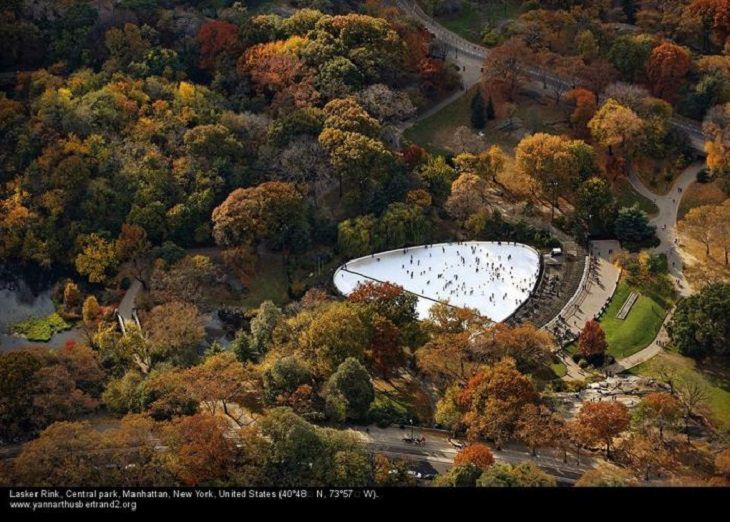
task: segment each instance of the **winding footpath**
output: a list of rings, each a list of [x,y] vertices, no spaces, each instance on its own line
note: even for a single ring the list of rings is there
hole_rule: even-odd
[[[660,244],[652,249],[652,253],[663,253],[667,256],[669,272],[680,296],[691,295],[692,290],[683,273],[683,265],[676,225],[680,203],[684,192],[696,179],[697,174],[703,167],[703,163],[694,163],[683,171],[666,194],[657,194],[648,189],[635,174],[629,176],[630,183],[638,193],[654,202],[659,212],[650,221],[656,228]],[[489,49],[469,41],[442,26],[422,10],[415,0],[395,0],[395,4],[405,13],[421,23],[447,51],[447,57],[454,62],[461,72],[463,90],[444,100],[428,111],[402,124],[399,128],[400,133],[417,122],[433,114],[460,97],[462,93],[480,81],[485,60],[489,54]],[[657,336],[650,345],[636,353],[615,363],[607,368],[607,373],[619,373],[647,361],[661,352],[668,341],[666,326],[672,314],[670,310]],[[531,92],[543,90],[546,86],[555,84],[572,89],[579,83],[576,79],[558,77],[528,65],[523,65],[520,70],[532,81],[524,87]],[[704,155],[704,137],[700,123],[680,116],[673,116],[670,121],[671,125],[686,132],[693,149]],[[564,361],[568,370],[567,378],[584,378],[587,374],[567,356]]]
[[[670,274],[680,295],[685,296],[691,295],[691,288],[683,273],[683,260],[681,255],[677,228],[678,210],[685,190],[696,181],[697,175],[705,165],[701,163],[694,163],[684,170],[674,182],[669,191],[663,195],[657,194],[648,189],[640,179],[633,173],[628,177],[632,186],[638,193],[654,202],[658,209],[658,214],[651,219],[651,223],[656,226],[657,234],[660,244],[651,251],[657,254],[666,254],[668,261]]]
[[[678,293],[684,297],[691,295],[692,289],[683,272],[683,263],[677,230],[678,211],[685,190],[696,181],[698,172],[705,166],[701,163],[694,163],[683,171],[666,194],[660,195],[649,190],[633,172],[628,178],[633,188],[643,196],[653,201],[658,209],[658,214],[651,219],[651,223],[656,226],[657,236],[660,240],[660,244],[652,250],[654,254],[664,253],[667,257],[669,271]],[[606,373],[611,375],[623,372],[648,361],[663,351],[664,347],[670,342],[666,327],[674,313],[672,309],[667,315],[656,337],[646,348],[611,365],[606,368]]]

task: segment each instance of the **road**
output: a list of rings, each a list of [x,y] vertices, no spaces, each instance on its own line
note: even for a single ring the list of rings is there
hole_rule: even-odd
[[[453,464],[453,460],[458,450],[449,442],[446,434],[435,430],[414,430],[416,436],[423,435],[427,442],[422,446],[409,445],[401,439],[410,435],[410,428],[401,429],[396,427],[380,428],[373,425],[368,427],[359,427],[355,429],[365,443],[374,451],[385,454],[386,456],[424,462],[430,465],[440,473],[446,472]],[[533,457],[528,449],[512,443],[498,452],[491,443],[490,446],[497,462],[518,463],[531,460],[556,479],[559,484],[571,485],[588,469],[595,464],[591,458],[582,456],[580,465],[576,463],[573,455],[569,455],[568,463],[564,463],[561,454],[552,450],[540,449],[538,457]]]
[[[490,52],[488,48],[475,44],[446,29],[426,14],[414,0],[396,0],[396,5],[404,12],[421,23],[449,52],[448,58],[453,60],[461,70],[463,84],[466,89],[478,83],[481,77],[481,70],[485,60]],[[544,70],[530,65],[522,65],[521,72],[533,82],[525,88],[533,92],[542,90],[543,86],[551,87],[555,86],[566,91],[582,84],[581,80],[574,78],[559,77]],[[705,154],[705,136],[702,130],[701,123],[681,116],[673,116],[670,120],[671,125],[687,133],[694,150],[701,155]]]

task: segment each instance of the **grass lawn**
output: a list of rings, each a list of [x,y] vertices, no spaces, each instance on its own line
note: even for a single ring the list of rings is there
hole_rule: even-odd
[[[551,364],[551,368],[553,372],[557,378],[561,378],[565,376],[567,373],[567,368],[565,364],[561,361]]]
[[[678,218],[682,219],[690,209],[706,205],[717,205],[722,203],[729,197],[722,188],[722,183],[719,179],[708,183],[693,183],[684,191],[678,211]]]
[[[609,347],[608,352],[618,359],[632,355],[649,345],[655,338],[660,329],[666,315],[666,310],[650,298],[644,295],[640,295],[625,320],[620,320],[616,316],[633,289],[626,282],[621,282],[612,298],[606,311],[600,321],[601,325],[605,332]]]
[[[605,333],[608,344],[608,353],[612,355],[619,360],[640,351],[651,343],[655,338],[661,327],[667,312],[662,306],[648,296],[641,294],[633,306],[626,319],[620,320],[616,316],[630,294],[635,288],[622,281],[618,286],[612,298],[606,311],[600,320],[601,325]],[[565,348],[571,354],[575,353],[578,349],[577,343],[572,343]]]
[[[633,374],[656,378],[660,378],[662,374],[673,373],[676,381],[687,381],[697,383],[706,391],[706,405],[713,421],[720,430],[727,432],[730,428],[730,366],[727,362],[715,361],[711,363],[699,364],[693,359],[681,355],[675,352],[663,352],[649,361],[630,370]]]
[[[487,2],[475,2],[471,0],[463,0],[461,11],[452,15],[436,17],[437,21],[445,27],[466,39],[476,43],[481,43],[481,34],[486,24],[495,27],[502,21],[515,18],[519,13],[522,2],[521,0],[491,0]]]
[[[450,151],[445,144],[449,139],[453,138],[455,129],[462,126],[470,127],[470,101],[476,91],[475,86],[463,95],[439,111],[422,120],[404,131],[404,137],[409,141],[423,147],[432,153],[444,155],[448,155],[458,151]],[[514,142],[510,144],[510,148],[514,147]],[[491,131],[486,137],[491,137]]]
[[[386,380],[377,377],[373,379],[376,395],[375,400],[370,408],[388,409],[398,418],[398,422],[405,421],[410,418],[416,418],[422,424],[429,425],[432,421],[433,413],[430,400],[417,381],[409,377],[399,376]]]
[[[421,120],[404,132],[405,139],[426,149],[430,152],[443,155],[460,153],[466,150],[476,148],[476,153],[493,145],[498,145],[511,156],[513,150],[519,142],[519,138],[515,135],[500,129],[505,123],[504,118],[488,122],[483,132],[484,136],[479,136],[477,131],[471,128],[471,114],[470,103],[478,87],[474,86],[463,95],[436,113]],[[561,133],[565,131],[566,114],[563,106],[557,107],[552,103],[542,104],[528,97],[520,96],[517,100],[517,110],[514,116],[515,125],[519,122],[529,132]],[[462,127],[466,128],[468,137],[459,132]]]
[[[628,180],[624,178],[622,178],[613,183],[613,187],[616,199],[620,207],[631,207],[635,204],[638,204],[640,208],[650,216],[656,215],[658,213],[658,209],[652,201],[640,194],[633,188]]]
[[[288,283],[284,264],[282,256],[278,254],[265,254],[258,260],[255,274],[247,284],[249,291],[241,300],[240,305],[246,307],[258,307],[260,303],[266,300],[270,300],[279,306],[289,301],[288,290]]]

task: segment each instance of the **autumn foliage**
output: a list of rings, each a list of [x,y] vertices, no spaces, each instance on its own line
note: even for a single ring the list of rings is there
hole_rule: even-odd
[[[474,443],[460,450],[454,458],[454,465],[457,466],[467,464],[472,464],[478,468],[484,470],[496,462],[490,449],[486,444],[480,443]]]
[[[664,42],[653,49],[646,67],[648,77],[651,83],[653,94],[668,101],[672,101],[681,87],[691,65],[689,53],[685,48],[669,42]]]
[[[587,357],[593,357],[603,355],[606,351],[608,347],[605,334],[600,324],[595,320],[591,320],[586,323],[579,336],[579,348],[582,354]]]
[[[234,55],[237,50],[239,40],[238,27],[234,24],[220,20],[213,20],[202,25],[197,35],[197,39],[200,51],[200,66],[205,69],[213,69],[216,65],[222,53],[228,55]]]

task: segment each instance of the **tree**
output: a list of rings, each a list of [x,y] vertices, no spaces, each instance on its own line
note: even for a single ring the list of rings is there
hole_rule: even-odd
[[[415,295],[404,291],[402,287],[388,282],[365,281],[360,283],[348,296],[348,300],[355,303],[362,303],[370,306],[380,315],[392,321],[395,325],[400,326],[416,321],[418,318],[416,309],[417,299]]]
[[[584,429],[588,440],[595,442],[602,441],[605,445],[606,457],[610,457],[610,451],[612,440],[628,428],[630,421],[630,416],[628,410],[624,404],[619,402],[596,402],[583,404],[578,414],[577,419],[578,424]]]
[[[656,437],[654,433],[640,434],[633,433],[621,446],[621,450],[625,455],[625,459],[629,465],[642,475],[645,481],[650,481],[652,471],[656,472],[670,464],[673,459],[662,441]]]
[[[114,245],[116,257],[120,262],[131,261],[135,276],[146,288],[147,284],[142,277],[143,266],[142,261],[151,251],[151,244],[148,239],[146,231],[138,225],[130,225],[123,222],[120,234]]]
[[[426,241],[429,227],[428,222],[422,208],[418,205],[397,202],[389,204],[378,221],[378,235],[385,248],[398,248],[410,245],[422,244]]]
[[[311,384],[313,381],[313,376],[311,371],[297,356],[286,356],[277,359],[268,367],[262,373],[262,382],[265,400],[269,405],[286,404],[289,398],[298,389],[302,386]]]
[[[386,378],[393,374],[405,364],[407,360],[407,356],[400,343],[401,333],[395,323],[385,317],[379,315],[375,315],[372,320],[372,329],[373,333],[371,346],[366,352],[367,357],[369,364],[373,371]]]
[[[445,160],[444,156],[430,156],[427,160],[419,169],[419,173],[421,178],[432,195],[435,203],[442,206],[450,194],[452,184],[457,177],[457,173]]]
[[[123,420],[119,428],[105,431],[94,430],[88,422],[57,422],[45,429],[38,438],[26,444],[14,462],[13,473],[16,483],[26,486],[50,487],[56,484],[75,484],[88,487],[103,485],[142,485],[142,483],[169,483],[169,477],[154,459],[154,443],[151,436],[153,429],[152,422],[135,416]]]
[[[202,364],[192,367],[186,371],[184,378],[189,388],[189,395],[204,406],[211,415],[215,415],[221,407],[224,414],[239,425],[243,424],[230,408],[233,403],[243,406],[254,404],[260,395],[256,377],[251,369],[236,359],[234,354],[226,351],[207,358]]]
[[[521,140],[517,147],[515,155],[516,163],[519,170],[535,179],[541,186],[545,194],[549,195],[554,208],[557,204],[558,194],[572,192],[577,184],[582,178],[587,177],[595,170],[592,148],[580,140],[572,140],[565,137],[541,133],[536,133]]]
[[[646,66],[647,70],[647,75],[652,86],[652,91],[654,95],[671,102],[681,88],[685,77],[689,71],[691,63],[689,53],[685,48],[669,42],[664,42],[653,49]]]
[[[156,306],[143,318],[145,330],[148,335],[148,340],[152,348],[152,362],[170,357],[176,358],[183,361],[188,360],[192,356],[192,352],[205,337],[202,319],[195,304],[180,302],[171,302]]]
[[[376,181],[383,178],[388,168],[392,163],[392,155],[382,141],[357,132],[345,131],[338,128],[326,127],[319,136],[319,142],[329,155],[330,161],[337,174],[340,181],[340,195],[345,179],[356,188],[358,194],[363,200],[371,181]]]
[[[481,90],[478,89],[471,101],[471,126],[476,129],[484,129],[486,122],[486,109],[483,96]]]
[[[72,282],[67,282],[64,287],[63,298],[63,302],[65,311],[70,312],[74,310],[79,305],[80,301],[80,294],[78,286]]]
[[[238,26],[232,23],[220,20],[212,20],[212,21],[202,24],[197,34],[197,40],[199,45],[200,61],[200,67],[210,70],[215,69],[222,59],[233,56],[236,52],[238,47]]]
[[[527,323],[516,326],[509,326],[503,323],[498,323],[483,330],[477,335],[472,337],[468,350],[473,358],[483,363],[495,363],[506,357],[513,359],[517,369],[525,373],[538,373],[548,368],[552,360],[552,354],[555,344],[554,340],[549,333],[538,329],[534,325]]]
[[[575,208],[575,215],[581,227],[581,232],[589,236],[609,234],[613,233],[617,210],[616,201],[610,186],[606,180],[597,176],[593,176],[581,183],[576,195]]]
[[[374,399],[374,389],[368,372],[357,359],[351,357],[342,362],[327,382],[325,394],[328,400],[333,396],[343,399],[345,403],[345,418],[340,420],[350,419],[357,420],[363,419],[367,413],[370,405]]]
[[[451,190],[451,194],[448,198],[444,206],[447,212],[457,219],[464,221],[471,215],[487,205],[487,193],[488,187],[486,181],[477,175],[468,173],[463,173],[452,183]]]
[[[515,465],[507,463],[498,463],[493,465],[482,474],[477,481],[477,486],[486,487],[555,487],[556,483],[554,478],[547,474],[531,462],[527,461]]]
[[[88,276],[89,281],[93,283],[102,283],[106,281],[110,271],[117,265],[117,260],[113,243],[96,234],[90,234],[79,238],[80,247],[80,251],[75,259],[75,265],[78,272],[82,275]]]
[[[638,203],[633,206],[621,208],[618,212],[614,226],[614,231],[617,237],[628,249],[632,249],[649,244],[656,240],[656,230],[655,226],[650,224],[648,217],[644,211],[639,208]]]
[[[586,322],[580,333],[578,342],[580,351],[587,359],[601,358],[606,353],[608,346],[605,334],[599,322],[595,320],[591,320]]]
[[[697,293],[679,302],[667,329],[673,344],[682,354],[694,357],[702,357],[710,355],[726,355],[730,353],[728,349],[728,341],[730,337],[730,284],[720,283],[713,283],[704,287]]]
[[[704,49],[708,49],[710,41],[721,48],[726,42],[727,37],[730,32],[730,7],[726,0],[693,0],[687,8],[687,12],[692,15],[699,18],[702,25],[701,33],[703,38],[702,42]]]
[[[659,392],[655,392],[646,395],[639,404],[634,414],[634,419],[645,428],[652,427],[658,429],[660,441],[664,442],[664,430],[675,425],[681,416],[681,403],[674,395],[667,393]]]
[[[452,434],[457,432],[462,425],[462,421],[463,412],[459,403],[459,397],[462,389],[457,385],[453,385],[448,387],[441,398],[438,402],[434,414],[434,420],[441,426],[448,429]]]
[[[684,427],[687,439],[689,445],[691,436],[690,423],[693,418],[700,413],[700,411],[705,405],[708,397],[705,385],[703,383],[689,379],[681,379],[677,384],[676,389],[678,393],[678,397],[683,407],[683,412]]]
[[[709,257],[711,248],[714,244],[716,239],[718,239],[717,215],[716,208],[710,205],[706,205],[693,208],[682,218],[681,225],[689,234],[694,239],[701,243],[705,246],[705,256]]]
[[[587,134],[587,127],[588,123],[593,117],[597,109],[597,102],[596,95],[590,90],[582,88],[577,88],[567,92],[566,99],[574,104],[574,109],[570,117],[571,125],[577,128],[581,135]]]
[[[362,361],[365,352],[371,341],[372,332],[369,324],[365,320],[362,308],[352,303],[327,303],[320,307],[306,329],[300,334],[298,342],[300,349],[306,360],[311,361],[316,375],[326,377],[332,374],[346,358],[353,357]]]
[[[574,485],[577,487],[630,487],[638,485],[637,481],[631,472],[625,469],[604,461],[599,463],[596,467],[586,470]]]
[[[164,445],[171,449],[165,455],[166,467],[179,483],[189,486],[212,484],[227,478],[236,461],[236,452],[235,441],[227,436],[228,428],[224,420],[208,414],[196,414],[196,415],[177,418],[163,428],[161,436]]]
[[[454,465],[457,466],[467,464],[471,464],[483,471],[489,468],[495,462],[493,454],[487,445],[482,443],[475,443],[467,446],[459,451],[454,458]]]
[[[609,155],[613,154],[613,147],[619,147],[626,163],[627,174],[630,170],[630,161],[643,132],[644,124],[642,120],[634,111],[621,105],[613,99],[608,99],[600,108],[589,122],[588,127],[594,139],[600,144],[608,148]]]
[[[234,190],[212,213],[213,235],[217,243],[224,246],[237,246],[257,243],[263,240],[272,240],[283,246],[296,246],[291,244],[298,226],[300,226],[303,218],[303,197],[292,184],[283,182],[265,182],[255,187]]]
[[[518,438],[527,444],[530,448],[533,456],[537,456],[537,451],[539,447],[550,445],[554,440],[556,435],[553,428],[553,415],[551,411],[544,406],[540,406],[533,404],[525,404],[522,408],[516,427],[516,434]]]
[[[53,352],[43,348],[31,348],[0,354],[0,392],[2,396],[0,403],[0,437],[6,440],[28,437],[57,420],[68,419],[92,412],[98,407],[97,397],[101,390],[101,384],[106,376],[100,365],[97,353],[85,346],[74,344]]]
[[[282,314],[279,308],[271,301],[266,300],[261,304],[255,317],[251,320],[250,325],[251,334],[250,341],[250,348],[260,354],[264,354],[269,348],[272,342],[272,335],[275,327],[281,318]]]
[[[447,471],[448,472],[437,477],[436,482],[437,486],[450,487],[475,487],[477,480],[482,475],[482,470],[474,464],[467,462],[467,463],[456,465]]]
[[[513,101],[517,90],[522,80],[522,69],[524,61],[529,61],[532,52],[524,42],[517,38],[512,38],[496,48],[492,49],[484,65],[484,81],[487,92],[498,93],[509,101]]]
[[[638,83],[644,80],[646,73],[646,64],[656,43],[654,36],[644,34],[637,35],[629,35],[618,37],[614,42],[609,50],[608,57],[611,62],[621,74],[624,80],[633,83]]]
[[[470,379],[462,392],[459,401],[465,408],[464,422],[467,427],[467,434],[472,441],[485,437],[493,438],[498,448],[516,431],[518,421],[524,406],[537,401],[537,393],[531,381],[514,368],[514,364],[507,359],[478,372]]]
[[[341,253],[349,257],[358,257],[378,251],[381,244],[381,238],[379,237],[378,220],[371,214],[363,216],[359,216],[355,218],[342,221],[338,226],[338,248]]]
[[[503,172],[507,158],[503,150],[498,145],[494,145],[476,155],[468,153],[463,153],[454,158],[454,163],[460,173],[470,173],[475,174],[488,181],[497,183],[497,176]]]
[[[705,146],[707,153],[707,165],[711,171],[717,174],[725,174],[730,173],[730,103],[716,106],[709,110],[703,123],[703,131],[706,137]]]
[[[466,382],[474,371],[468,364],[469,360],[468,348],[469,336],[465,331],[456,333],[444,333],[434,336],[424,345],[417,350],[416,357],[418,368],[436,382],[443,385],[454,380]]]
[[[99,303],[94,295],[89,295],[84,301],[82,308],[82,316],[84,323],[89,324],[94,322],[98,318],[100,311]]]
[[[320,487],[325,485],[348,486],[368,486],[372,480],[372,466],[368,459],[359,437],[346,432],[325,428],[319,428],[307,422],[287,408],[276,408],[269,411],[257,424],[256,428],[265,442],[264,451],[264,477],[267,485]]]

